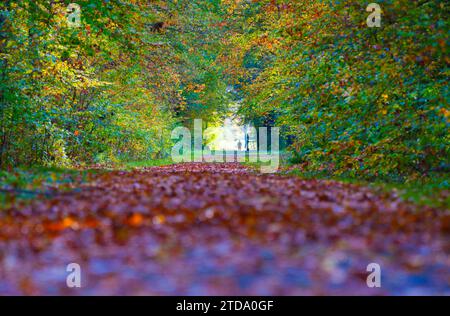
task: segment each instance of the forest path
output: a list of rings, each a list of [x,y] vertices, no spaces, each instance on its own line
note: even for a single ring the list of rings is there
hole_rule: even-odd
[[[450,294],[449,227],[449,215],[447,211],[409,205],[388,194],[378,195],[363,187],[324,180],[302,180],[296,177],[256,173],[238,164],[187,163],[132,171],[102,172],[76,192],[61,193],[53,198],[34,202],[27,206],[0,212],[0,294],[86,294],[259,295],[334,294]],[[66,284],[66,265],[77,262],[81,268],[81,288],[68,288]],[[368,263],[378,263],[381,267],[381,288],[369,288],[366,284]]]

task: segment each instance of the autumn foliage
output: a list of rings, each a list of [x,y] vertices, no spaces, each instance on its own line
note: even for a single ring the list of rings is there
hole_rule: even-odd
[[[216,36],[208,27],[214,21],[217,8],[212,4],[197,4],[156,1],[76,1],[81,10],[79,27],[67,23],[69,1],[4,1],[0,4],[2,32],[0,36],[1,62],[0,167],[37,164],[63,166],[76,164],[159,158],[166,156],[171,146],[170,132],[176,123],[181,123],[191,116],[209,116],[223,108],[222,85],[218,80],[218,67],[210,64],[217,54],[218,46],[214,46]],[[208,14],[208,18],[193,25],[189,19],[194,13]],[[205,35],[212,43],[203,42]]]
[[[448,3],[444,1],[375,0],[381,7],[381,27],[369,27],[366,22],[368,1],[306,0],[79,0],[1,0],[0,13],[0,294],[57,294],[253,295],[394,294],[398,295],[449,294],[449,272],[450,192],[449,188],[450,146]],[[192,127],[194,119],[201,119],[204,127],[218,127],[229,117],[249,127],[280,127],[280,151],[273,150],[271,155],[280,155],[281,169],[271,174],[257,173],[251,163],[171,163],[171,131],[178,126]],[[81,264],[83,273],[81,289],[68,287],[64,268],[71,262]],[[383,287],[370,288],[366,283],[368,263],[383,265]],[[71,1],[80,7],[79,25],[68,19]]]
[[[449,213],[442,210],[406,203],[393,193],[378,193],[364,187],[327,180],[306,180],[277,174],[263,175],[237,164],[219,164],[189,163],[141,169],[130,172],[118,171],[94,174],[76,190],[54,192],[50,198],[43,200],[36,199],[31,204],[17,205],[0,213],[0,270],[3,276],[0,280],[0,294],[53,295],[272,295],[321,295],[325,294],[374,295],[448,294],[448,259],[445,255],[450,224]],[[68,262],[78,262],[82,267],[82,288],[66,287],[64,269]],[[369,288],[366,284],[366,266],[371,262],[382,264],[382,288]]]
[[[81,27],[71,27],[67,24],[66,3],[62,1],[3,1],[1,5],[1,110],[0,165],[37,164],[57,165],[159,158],[166,156],[171,145],[170,130],[178,124],[189,125],[193,118],[201,118],[208,124],[219,124],[227,114],[229,102],[239,101],[239,116],[257,126],[282,126],[282,145],[292,153],[293,161],[312,171],[325,170],[334,174],[371,178],[384,176],[415,177],[437,170],[449,170],[448,52],[448,8],[443,1],[378,1],[381,8],[381,27],[367,27],[366,3],[359,1],[245,1],[235,0],[213,1],[79,1],[81,12]]]
[[[227,38],[230,50],[221,57],[229,63],[228,74],[239,87],[244,101],[240,111],[248,120],[259,124],[270,123],[283,127],[287,143],[297,162],[302,164],[308,170],[326,170],[334,174],[371,178],[381,176],[416,176],[435,170],[449,170],[449,99],[448,78],[449,72],[448,7],[444,1],[377,1],[381,8],[381,27],[368,27],[366,21],[369,14],[366,9],[369,2],[351,1],[225,1],[234,24],[244,25],[242,29],[231,27],[232,36]]]

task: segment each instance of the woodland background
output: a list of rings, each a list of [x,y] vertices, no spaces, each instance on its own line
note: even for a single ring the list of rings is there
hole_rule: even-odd
[[[112,1],[105,0],[77,1],[81,8],[81,26],[77,28],[67,26],[66,11],[69,1],[5,1],[0,4],[0,166],[4,171],[19,166],[54,166],[63,167],[125,161],[145,161],[169,157],[173,143],[169,135],[174,126],[191,124],[193,118],[201,118],[209,125],[219,125],[230,114],[228,104],[240,101],[238,114],[245,123],[251,122],[256,126],[281,126],[283,149],[290,154],[290,162],[300,165],[302,172],[373,180],[384,179],[399,180],[438,176],[444,179],[439,185],[448,188],[449,154],[449,52],[448,3],[444,1],[376,1],[382,7],[381,28],[369,28],[366,23],[368,3],[359,1],[246,1],[242,0],[180,1]]]

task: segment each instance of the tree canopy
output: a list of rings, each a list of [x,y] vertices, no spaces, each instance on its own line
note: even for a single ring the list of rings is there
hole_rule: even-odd
[[[415,176],[449,166],[449,124],[450,120],[448,78],[449,70],[448,7],[444,1],[377,1],[381,8],[381,27],[367,27],[367,3],[359,1],[216,0],[208,1],[193,0],[149,1],[88,0],[76,2],[81,10],[79,27],[67,22],[69,1],[7,0],[0,3],[0,67],[0,167],[39,164],[62,165],[123,160],[151,159],[167,155],[171,146],[170,131],[178,124],[188,124],[196,117],[218,125],[227,114],[229,102],[242,100],[238,113],[244,120],[258,126],[281,126],[283,142],[296,161],[309,170],[327,170],[336,174],[349,174],[367,177],[411,174]]]

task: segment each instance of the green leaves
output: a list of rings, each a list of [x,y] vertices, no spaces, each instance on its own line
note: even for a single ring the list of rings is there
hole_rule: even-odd
[[[301,3],[267,2],[251,5],[251,11],[237,5],[243,14],[238,21],[243,25],[244,32],[236,31],[230,51],[235,58],[230,61],[230,67],[240,67],[239,83],[245,98],[240,112],[256,122],[262,120],[271,111],[277,119],[275,124],[287,127],[297,126],[300,121],[309,132],[307,143],[315,145],[307,150],[302,149],[305,143],[304,135],[289,135],[292,150],[301,153],[302,161],[310,161],[309,168],[316,168],[321,162],[333,165],[331,172],[351,171],[361,176],[380,174],[401,174],[406,176],[413,172],[424,172],[448,160],[448,156],[440,150],[448,145],[442,131],[448,132],[449,121],[447,111],[449,95],[447,85],[439,79],[448,77],[448,62],[443,55],[448,49],[447,41],[448,23],[442,23],[444,12],[439,6],[429,5],[421,7],[407,1],[393,2],[389,1],[382,4],[382,28],[368,28],[365,22],[366,12],[360,2],[352,1],[330,5],[317,0]],[[446,125],[445,129],[437,122],[434,108],[438,110]],[[347,163],[353,157],[359,157],[360,164]],[[345,132],[352,138],[344,142],[341,137]],[[426,139],[426,149],[418,139]],[[286,31],[280,37],[280,28]],[[415,159],[420,152],[421,161]]]

